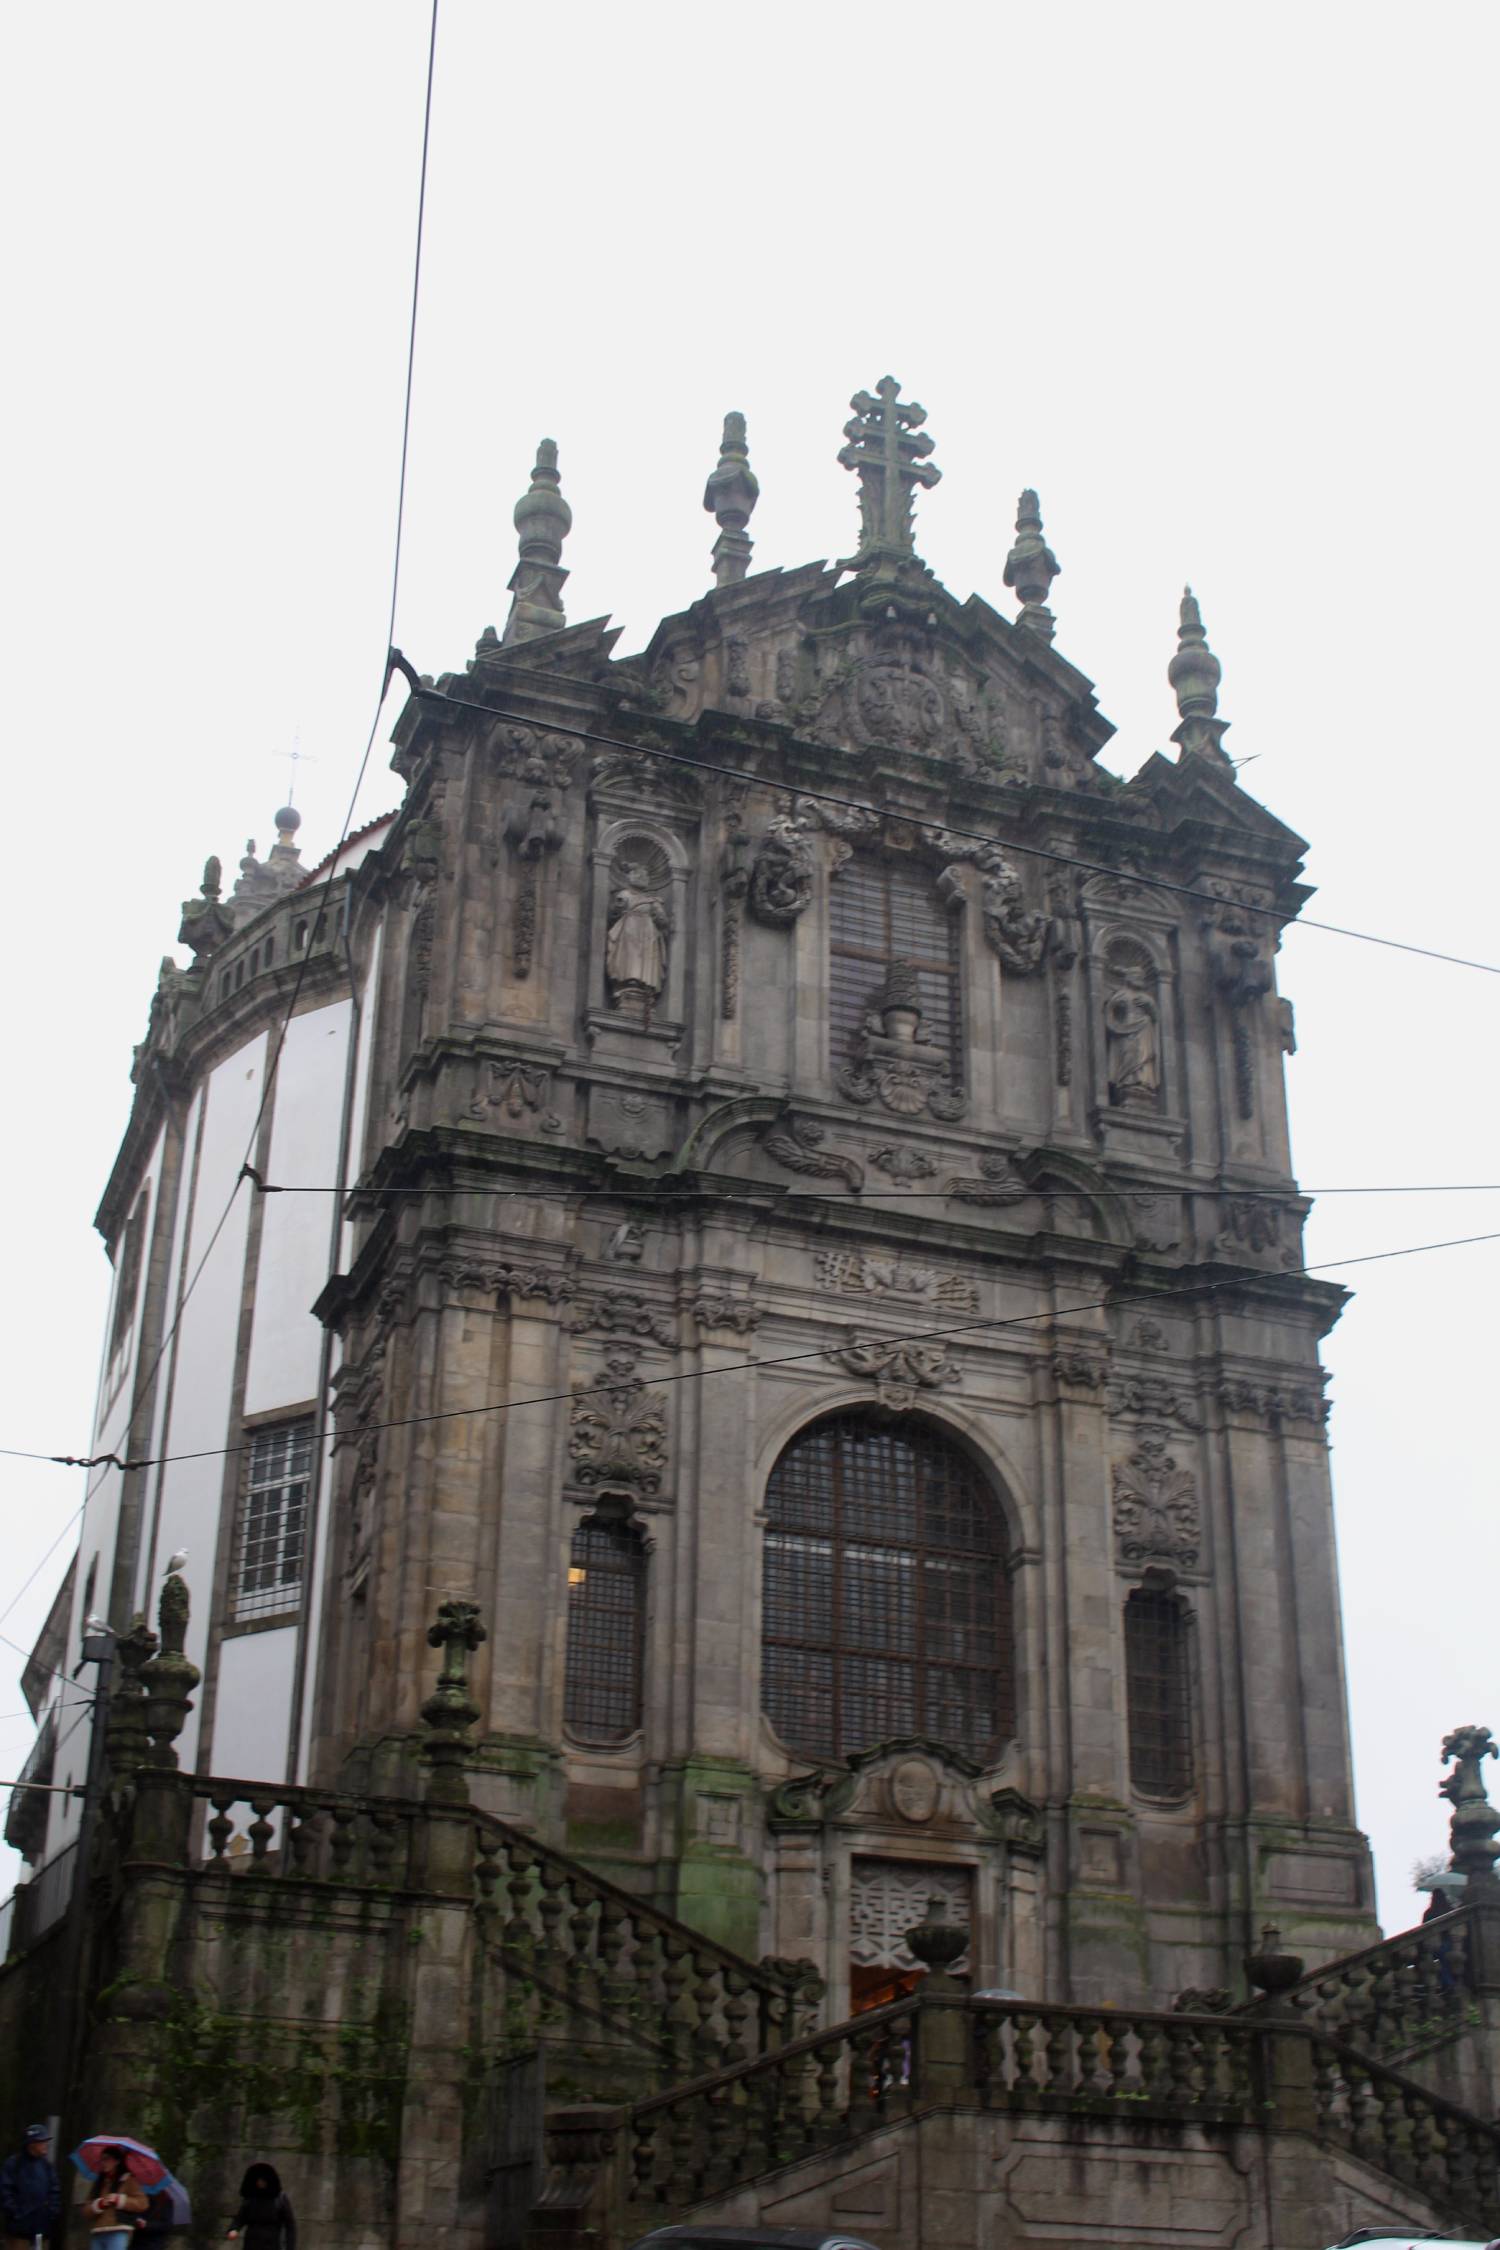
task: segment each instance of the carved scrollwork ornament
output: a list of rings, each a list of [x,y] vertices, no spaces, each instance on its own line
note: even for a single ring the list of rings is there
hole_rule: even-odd
[[[1112,1470],[1113,1510],[1118,1559],[1125,1568],[1136,1571],[1154,1565],[1192,1570],[1198,1566],[1202,1533],[1201,1518],[1194,1479],[1167,1451],[1167,1432],[1155,1427],[1142,1430],[1135,1452]]]
[[[816,874],[815,856],[808,836],[806,818],[799,812],[774,814],[756,850],[750,876],[748,906],[753,918],[770,927],[783,928],[791,927],[811,902]]]
[[[811,1119],[788,1114],[767,1134],[761,1145],[766,1154],[783,1167],[804,1176],[841,1179],[852,1193],[858,1194],[864,1186],[864,1168],[856,1159],[825,1147],[827,1129]]]
[[[828,1356],[849,1374],[873,1380],[878,1401],[892,1412],[907,1412],[915,1403],[920,1392],[955,1387],[962,1381],[961,1372],[940,1344],[925,1344],[909,1339],[862,1339],[855,1333],[845,1345],[831,1349]]]
[[[645,1494],[659,1493],[666,1465],[666,1406],[651,1395],[642,1379],[633,1372],[635,1354],[629,1350],[610,1352],[603,1381],[578,1380],[575,1385],[569,1445],[578,1484],[585,1487],[615,1485]]]

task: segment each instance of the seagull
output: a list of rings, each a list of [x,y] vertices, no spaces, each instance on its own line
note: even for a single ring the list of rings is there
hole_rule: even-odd
[[[185,1566],[188,1559],[188,1549],[179,1549],[173,1553],[166,1566],[164,1576],[170,1576],[178,1572]]]
[[[112,1628],[96,1614],[90,1614],[85,1621],[85,1630],[92,1634],[112,1634]]]

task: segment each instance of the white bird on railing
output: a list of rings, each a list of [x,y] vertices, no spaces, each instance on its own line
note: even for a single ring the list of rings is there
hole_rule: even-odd
[[[166,1566],[164,1576],[170,1576],[178,1572],[185,1566],[188,1559],[188,1551],[184,1548],[174,1552]]]

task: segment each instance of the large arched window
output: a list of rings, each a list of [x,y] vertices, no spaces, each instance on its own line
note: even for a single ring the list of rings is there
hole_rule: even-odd
[[[1159,1798],[1183,1798],[1192,1788],[1191,1619],[1180,1597],[1170,1589],[1148,1586],[1134,1590],[1126,1600],[1124,1623],[1131,1784],[1142,1793]]]
[[[564,1711],[566,1725],[577,1737],[596,1742],[622,1741],[635,1732],[641,1723],[642,1657],[646,1555],[639,1533],[623,1522],[591,1514],[579,1526],[570,1545]]]
[[[1014,1676],[1011,1598],[1004,1523],[996,1501],[966,1457],[940,1435],[920,1425],[853,1411],[831,1417],[798,1434],[778,1461],[768,1484],[763,1610],[763,1707],[782,1740],[803,1754],[841,1757],[896,1736],[921,1733],[984,1760],[1014,1732]]]

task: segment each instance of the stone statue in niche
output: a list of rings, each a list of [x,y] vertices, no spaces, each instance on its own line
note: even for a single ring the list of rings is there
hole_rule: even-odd
[[[1104,1010],[1109,1103],[1115,1107],[1155,1109],[1160,1105],[1161,1063],[1159,1013],[1145,965],[1128,957],[1110,965],[1114,986]]]
[[[626,863],[620,870],[620,880],[611,892],[605,950],[605,969],[613,1007],[648,1009],[665,988],[671,922],[667,907],[652,892],[650,870],[637,863]]]

